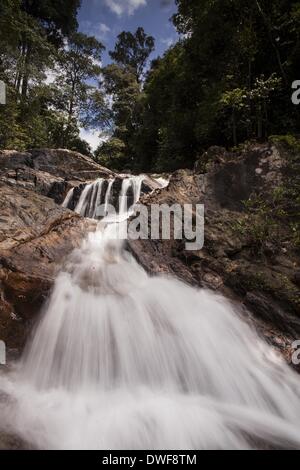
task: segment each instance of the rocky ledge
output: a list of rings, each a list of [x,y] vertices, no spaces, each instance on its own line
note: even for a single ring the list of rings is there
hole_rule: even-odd
[[[68,191],[71,187],[78,186],[89,180],[94,180],[98,178],[106,178],[113,177],[114,173],[98,164],[90,158],[82,155],[78,153],[62,149],[42,149],[25,152],[9,151],[0,151],[0,180],[16,186],[32,190],[43,195],[54,199],[57,204],[62,203]]]
[[[141,264],[151,273],[172,274],[191,284],[205,287],[219,291],[243,305],[253,314],[257,326],[267,339],[284,352],[289,360],[291,352],[291,340],[300,338],[300,301],[299,280],[300,276],[299,209],[299,149],[291,149],[284,144],[271,142],[264,145],[252,145],[239,152],[231,153],[222,148],[214,147],[201,157],[197,163],[194,172],[181,170],[172,175],[169,186],[143,198],[143,204],[205,204],[205,247],[199,251],[185,251],[185,240],[141,240],[128,242],[130,249]]]
[[[289,357],[291,340],[300,338],[300,294],[299,176],[300,146],[297,142],[292,148],[284,142],[273,141],[263,145],[254,144],[232,153],[215,146],[199,158],[194,171],[181,170],[173,174],[167,188],[157,190],[149,179],[143,187],[144,194],[142,200],[146,204],[205,204],[205,245],[201,251],[185,251],[185,240],[142,240],[129,242],[129,248],[148,272],[175,275],[185,282],[219,291],[246,307],[245,312],[250,312],[265,337]],[[85,156],[64,150],[36,150],[24,153],[5,151],[0,153],[0,339],[5,341],[10,352],[20,353],[37,313],[47,298],[57,272],[66,256],[79,245],[86,232],[94,229],[95,223],[59,206],[70,188],[76,186],[81,191],[88,181],[98,178],[115,179],[115,190],[120,189],[123,175],[116,175]]]
[[[0,227],[0,338],[5,341],[9,349],[18,349],[22,348],[32,321],[43,304],[52,286],[56,274],[63,260],[80,242],[83,236],[93,223],[87,219],[81,219],[75,213],[62,209],[51,200],[26,189],[13,187],[0,181],[0,204],[1,208]]]

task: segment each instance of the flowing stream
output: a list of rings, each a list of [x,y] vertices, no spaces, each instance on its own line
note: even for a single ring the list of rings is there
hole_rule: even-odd
[[[300,448],[300,389],[298,376],[290,370],[240,317],[231,304],[222,297],[205,290],[194,289],[176,280],[165,277],[150,277],[123,247],[121,242],[111,238],[116,222],[100,221],[96,232],[88,234],[81,247],[73,252],[56,280],[53,291],[21,361],[7,374],[0,376],[0,390],[9,397],[8,403],[0,401],[0,422],[2,428],[23,438],[35,448],[48,449],[207,449],[290,448]],[[99,180],[84,189],[76,208],[77,212],[94,218],[99,202],[110,203],[113,180],[103,192],[103,181]],[[135,202],[139,200],[141,188],[141,177],[124,180],[121,194],[124,199],[131,187]],[[124,214],[128,210],[122,202],[119,211]]]

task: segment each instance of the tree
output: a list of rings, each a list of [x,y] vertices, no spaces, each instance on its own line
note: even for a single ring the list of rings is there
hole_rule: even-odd
[[[23,149],[39,146],[55,147],[64,145],[65,131],[69,134],[68,145],[72,148],[80,148],[87,153],[90,151],[79,137],[78,123],[74,113],[74,119],[69,119],[66,110],[69,105],[61,87],[45,84],[46,72],[53,71],[55,64],[64,53],[65,35],[70,34],[77,26],[76,12],[80,2],[76,0],[68,0],[64,2],[57,0],[34,1],[8,0],[3,0],[0,5],[0,78],[6,82],[8,98],[6,106],[0,107],[0,147]],[[86,107],[81,114],[87,114],[88,106],[93,101],[94,110],[100,106],[99,92],[95,90],[95,104],[93,98],[93,90],[87,90]]]
[[[57,47],[62,46],[64,38],[69,36],[76,31],[78,27],[77,14],[81,4],[81,0],[20,0],[21,4],[21,11],[30,17],[36,20],[40,26],[42,26],[46,33],[48,40]]]
[[[75,33],[71,35],[65,48],[58,53],[58,65],[59,75],[56,80],[54,85],[55,93],[55,107],[66,114],[66,126],[63,133],[63,142],[64,146],[68,145],[71,138],[72,134],[77,127],[79,120],[83,125],[87,125],[93,121],[93,116],[90,116],[90,112],[96,102],[100,107],[101,101],[98,92],[94,86],[88,84],[88,81],[95,80],[99,77],[101,69],[99,64],[101,60],[101,54],[104,49],[103,45],[93,37],[90,37],[81,33]]]
[[[112,141],[100,146],[97,152],[97,157],[102,159],[110,166],[118,170],[122,170],[128,162],[132,162],[132,156],[131,141],[132,137],[135,133],[135,118],[137,106],[141,95],[141,91],[134,72],[131,68],[122,67],[116,64],[111,64],[102,69],[103,80],[102,84],[106,93],[110,98],[111,104],[109,118],[106,122],[110,121],[111,137]],[[110,157],[112,162],[107,163]]]
[[[15,2],[15,6],[19,6],[22,26],[19,30],[19,52],[17,72],[15,82],[16,90],[21,93],[23,98],[27,96],[29,82],[32,79],[34,70],[41,71],[50,66],[49,59],[51,56],[51,46],[59,47],[63,45],[63,40],[65,36],[72,33],[78,26],[76,17],[78,9],[80,5],[80,0],[45,0],[41,1],[37,0],[21,0]]]
[[[114,51],[109,52],[111,58],[119,65],[126,67],[126,68],[131,67],[135,74],[138,83],[140,83],[142,79],[145,66],[150,55],[154,51],[155,45],[155,41],[153,37],[146,34],[143,28],[139,27],[134,34],[125,31],[119,34],[117,42]]]
[[[173,170],[185,166],[192,167],[195,160],[209,145],[234,146],[250,138],[266,139],[268,135],[297,132],[300,122],[296,107],[291,104],[289,84],[295,79],[300,56],[300,11],[299,2],[287,0],[213,0],[176,0],[178,10],[172,20],[182,36],[178,44],[168,50],[164,56],[153,64],[144,85],[144,107],[139,117],[134,150],[135,161],[139,161],[143,169]]]
[[[111,64],[102,69],[103,79],[102,84],[105,90],[106,94],[110,96],[112,101],[111,108],[112,135],[111,140],[99,147],[97,151],[97,158],[108,165],[117,169],[122,169],[129,165],[133,166],[137,166],[137,161],[133,159],[136,136],[138,132],[140,109],[143,98],[143,93],[141,85],[142,80],[146,63],[149,56],[154,49],[154,38],[146,34],[142,28],[138,28],[135,34],[128,32],[123,32],[119,35],[114,51],[110,51],[110,56],[117,62]]]
[[[95,152],[95,156],[102,166],[103,165],[109,168],[122,170],[127,169],[132,169],[127,167],[128,163],[129,163],[125,153],[126,152],[125,143],[121,140],[113,136],[109,141],[103,143],[99,145],[99,146]]]

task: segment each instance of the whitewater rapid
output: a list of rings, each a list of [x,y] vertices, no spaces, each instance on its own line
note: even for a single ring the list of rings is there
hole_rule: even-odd
[[[123,247],[122,242],[112,239],[114,223],[100,221],[97,232],[88,234],[81,247],[73,252],[56,280],[53,291],[21,361],[14,366],[10,374],[0,376],[0,391],[10,399],[0,402],[0,429],[18,435],[35,448],[44,449],[144,449],[154,450],[282,448],[300,448],[300,389],[298,376],[267,346],[224,298],[206,290],[195,289],[171,278],[149,276]],[[136,187],[134,202],[140,197],[140,181],[132,180],[124,182],[121,195],[125,197],[130,186]],[[96,201],[102,186],[99,181],[88,189],[93,192],[92,200]],[[86,206],[82,196],[80,211],[94,215],[96,207]],[[108,202],[113,182],[103,197]]]

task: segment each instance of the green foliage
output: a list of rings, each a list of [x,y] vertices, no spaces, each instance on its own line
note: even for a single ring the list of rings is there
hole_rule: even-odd
[[[134,34],[130,32],[123,32],[119,34],[114,50],[109,53],[112,59],[119,65],[127,68],[131,68],[135,75],[138,82],[141,81],[145,66],[150,54],[154,51],[155,41],[153,37],[147,35],[142,27],[139,27]]]
[[[114,137],[107,142],[105,142],[99,146],[95,153],[96,160],[102,165],[112,169],[116,169],[117,168],[121,170],[124,169],[130,169],[130,166],[128,166],[128,160],[126,156],[126,147],[124,141]]]
[[[107,94],[111,97],[112,101],[110,112],[110,119],[112,131],[112,137],[110,141],[102,145],[97,149],[96,154],[97,157],[102,163],[106,161],[106,165],[117,170],[121,170],[127,168],[133,170],[139,170],[139,163],[136,153],[139,149],[141,135],[145,130],[142,126],[141,120],[142,112],[144,108],[144,93],[141,84],[145,66],[148,58],[154,48],[154,40],[151,36],[147,36],[142,28],[138,28],[135,34],[124,32],[119,35],[114,52],[110,52],[110,56],[117,62],[109,65],[102,69],[102,73],[104,79],[102,84]]]
[[[298,109],[291,102],[291,83],[297,78],[300,55],[300,1],[292,0],[176,0],[178,10],[172,21],[181,35],[180,40],[147,68],[149,58],[154,49],[154,39],[140,27],[134,32],[121,32],[110,55],[112,63],[101,69],[101,54],[104,46],[94,38],[77,32],[77,14],[81,0],[2,0],[0,6],[0,78],[7,83],[9,102],[5,108],[0,108],[0,146],[4,147],[25,149],[31,146],[42,146],[80,148],[87,154],[91,151],[79,138],[79,126],[110,132],[110,140],[97,149],[97,159],[116,169],[129,168],[133,171],[172,171],[183,167],[192,168],[197,158],[211,145],[239,148],[244,142],[285,134],[285,138],[272,137],[275,144],[292,148],[297,152],[297,144],[292,136],[299,132],[300,120]],[[56,71],[56,81],[50,85],[45,80],[48,74]],[[266,238],[267,227],[252,237]],[[292,172],[298,168],[294,159]]]
[[[106,105],[100,90],[87,85],[88,80],[97,78],[100,73],[100,68],[97,64],[100,60],[103,47],[96,39],[76,32],[77,24],[77,11],[80,5],[80,0],[46,0],[42,2],[35,0],[2,0],[0,7],[0,79],[5,81],[7,88],[7,104],[0,107],[0,148],[23,150],[34,147],[67,147],[90,155],[91,150],[86,142],[82,141],[79,136],[79,124],[88,127],[98,126],[104,119]],[[46,79],[48,74],[57,77],[55,83],[47,84]]]
[[[254,253],[264,254],[271,246],[273,251],[280,250],[284,247],[286,249],[299,251],[300,247],[300,150],[300,141],[290,134],[285,136],[272,136],[271,141],[276,145],[284,146],[287,150],[286,154],[286,159],[283,163],[284,167],[284,177],[281,183],[276,187],[271,189],[263,194],[253,194],[244,204],[246,211],[246,215],[238,219],[235,223],[232,228],[243,237],[247,239],[247,243]],[[284,151],[281,151],[281,155],[284,155]]]
[[[297,155],[300,153],[300,144],[299,139],[296,138],[296,136],[289,134],[285,135],[282,135],[270,136],[269,140],[273,143],[279,145],[277,144],[282,144],[288,149],[289,153],[291,152]]]
[[[100,100],[99,91],[87,84],[88,80],[96,79],[100,75],[101,69],[97,63],[100,63],[102,50],[103,52],[104,47],[96,38],[87,36],[78,32],[73,34],[69,37],[67,46],[59,52],[57,57],[58,63],[59,74],[54,84],[54,93],[56,100],[56,107],[67,115],[67,124],[63,133],[63,147],[69,147],[70,143],[73,139],[73,128],[75,123],[80,123],[86,127],[93,122],[95,111],[94,106],[104,107],[104,100]],[[93,110],[91,117],[88,111]],[[93,104],[93,106],[90,105],[90,99]]]
[[[184,37],[161,58],[153,62],[145,83],[145,96],[134,147],[134,160],[141,169],[172,170],[182,167],[192,167],[196,158],[210,145],[219,145],[227,147],[237,147],[245,141],[256,139],[267,139],[269,135],[286,132],[297,133],[300,123],[298,110],[291,102],[291,92],[290,85],[297,76],[297,65],[300,55],[299,27],[300,23],[299,2],[286,0],[276,0],[272,2],[265,0],[177,0],[178,11],[172,20],[179,31]]]

